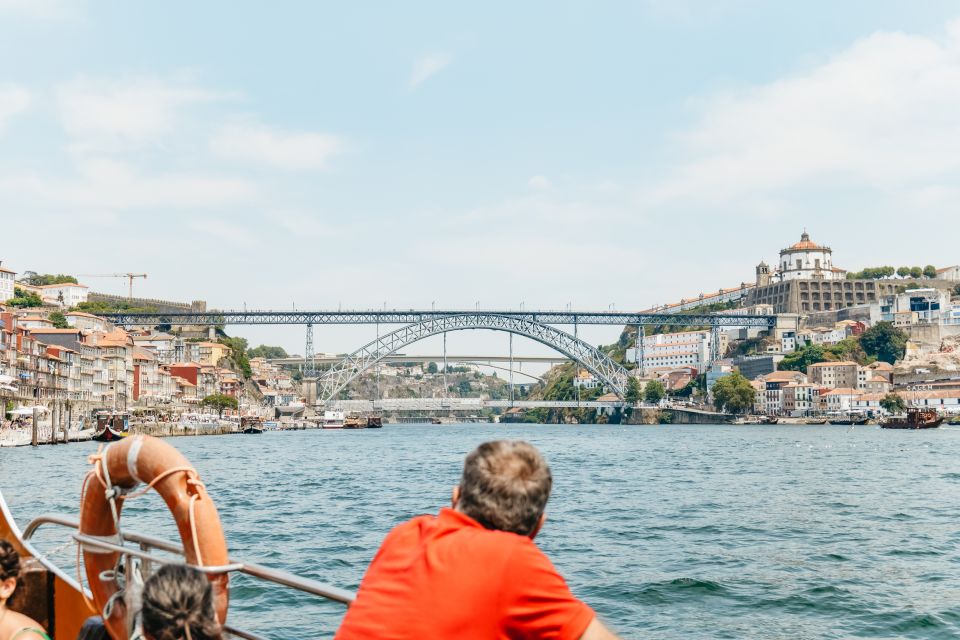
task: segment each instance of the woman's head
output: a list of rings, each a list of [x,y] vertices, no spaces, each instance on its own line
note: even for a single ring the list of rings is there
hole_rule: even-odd
[[[144,633],[153,640],[220,640],[222,636],[215,612],[213,592],[209,580],[200,572],[184,565],[169,564],[163,566],[146,581],[143,591],[142,622]]]
[[[6,541],[0,539],[0,602],[4,602],[11,597],[15,589],[17,580],[20,574],[20,560],[19,555],[12,545]]]

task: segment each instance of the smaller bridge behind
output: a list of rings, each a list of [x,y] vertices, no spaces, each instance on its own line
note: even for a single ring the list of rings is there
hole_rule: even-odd
[[[488,408],[521,408],[525,409],[540,408],[622,408],[630,405],[621,401],[549,401],[545,400],[531,401],[485,400],[478,398],[407,398],[403,399],[359,400],[332,400],[324,403],[324,410],[352,412],[390,411],[407,412],[469,412],[476,413]]]

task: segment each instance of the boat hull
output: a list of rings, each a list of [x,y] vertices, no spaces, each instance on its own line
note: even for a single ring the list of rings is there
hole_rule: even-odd
[[[880,428],[887,429],[915,430],[924,429],[935,429],[940,427],[943,422],[942,417],[934,420],[917,424],[897,423],[882,423]]]
[[[92,439],[101,442],[111,442],[122,439],[126,434],[116,431],[109,427],[107,427],[102,430],[95,433]]]

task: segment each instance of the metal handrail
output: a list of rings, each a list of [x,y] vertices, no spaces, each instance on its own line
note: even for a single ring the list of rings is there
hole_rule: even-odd
[[[349,605],[355,599],[355,594],[351,591],[329,585],[285,571],[254,563],[238,561],[230,558],[225,566],[207,568],[217,572],[234,571],[334,601]],[[102,539],[77,533],[73,537],[81,544],[99,547],[110,551],[143,557],[165,563],[165,559],[146,554],[145,550],[151,548],[184,556],[183,547],[173,542],[145,534],[124,530],[124,539],[141,545],[141,551],[113,544]],[[53,514],[45,514],[32,519],[24,529],[23,536],[24,540],[30,540],[39,528],[46,523],[79,530],[79,521],[75,518]]]

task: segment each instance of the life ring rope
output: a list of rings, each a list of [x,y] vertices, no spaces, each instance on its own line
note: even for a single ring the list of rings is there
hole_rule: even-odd
[[[110,477],[108,467],[105,462],[106,454],[110,444],[105,447],[102,443],[98,448],[97,452],[88,456],[88,462],[94,466],[92,473],[104,489],[106,497],[111,507],[111,514],[120,540],[122,545],[123,537],[118,510],[115,503],[118,498],[124,502],[143,496],[159,482],[176,473],[185,473],[187,477],[186,482],[189,487],[193,488],[188,507],[189,521],[197,567],[203,567],[204,563],[200,549],[195,513],[195,502],[200,499],[200,490],[206,491],[205,484],[200,480],[199,475],[193,467],[189,466],[172,467],[159,474],[146,486],[136,491],[113,486]]]

